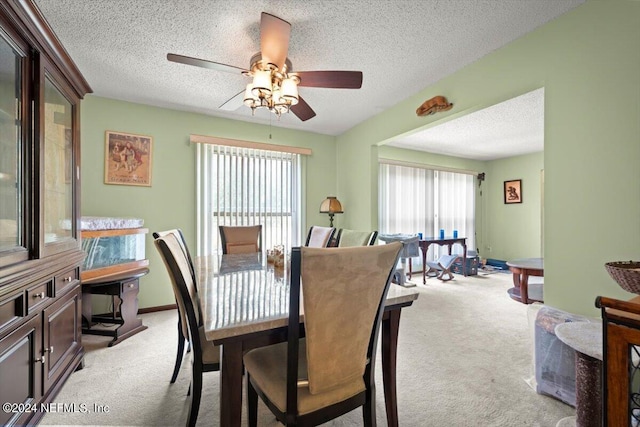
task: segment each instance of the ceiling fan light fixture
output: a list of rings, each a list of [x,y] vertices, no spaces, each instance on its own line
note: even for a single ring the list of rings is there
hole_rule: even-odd
[[[252,93],[260,98],[260,95],[265,96],[271,93],[272,89],[272,85],[271,70],[258,70],[254,72]]]
[[[280,105],[287,102],[282,98],[281,94],[282,96],[281,90],[278,88],[274,88],[274,89],[271,95],[271,99],[273,102],[273,106]]]
[[[296,79],[292,78],[286,78],[282,80],[282,84],[281,88],[282,98],[287,101],[291,105],[296,105],[299,101],[298,88]]]
[[[260,23],[260,50],[250,58],[249,67],[245,68],[172,53],[167,54],[168,61],[242,75],[252,79],[252,83],[246,86],[244,93],[240,92],[227,100],[219,107],[229,111],[235,110],[241,99],[243,104],[251,109],[254,114],[256,109],[264,108],[279,116],[283,113],[291,112],[303,122],[317,116],[314,111],[298,93],[298,86],[307,87],[346,89],[360,89],[362,85],[362,71],[295,71],[289,58],[287,57],[291,32],[291,23],[263,11]],[[281,92],[277,94],[271,94],[277,90]]]
[[[243,101],[244,105],[253,109],[254,109],[260,105],[260,100],[254,95],[253,94],[253,85],[254,84],[250,83],[246,85],[245,93],[243,99]]]
[[[289,109],[287,105],[286,104],[284,105],[280,104],[282,105],[276,105],[272,110],[276,115],[278,118],[283,114],[285,114],[289,112]]]
[[[281,115],[289,112],[289,104],[286,99],[281,96],[282,94],[280,89],[275,89],[272,94],[269,107],[271,111],[273,111],[279,118]]]

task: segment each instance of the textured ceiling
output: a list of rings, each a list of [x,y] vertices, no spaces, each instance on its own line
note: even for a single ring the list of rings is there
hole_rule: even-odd
[[[580,4],[585,0],[419,0],[415,1],[351,0],[269,0],[234,1],[204,0],[34,0],[97,95],[105,97],[235,119],[332,135],[338,135],[452,73]],[[362,88],[358,90],[301,87],[300,93],[318,115],[304,123],[292,114],[284,115],[279,121],[267,111],[261,110],[251,117],[251,110],[243,106],[234,111],[224,111],[217,108],[241,90],[249,82],[244,76],[173,63],[166,60],[167,53],[181,54],[246,68],[252,55],[259,50],[259,22],[262,11],[281,17],[292,25],[288,57],[297,71],[324,70],[360,70],[364,75]]]
[[[491,160],[543,151],[544,147],[544,89],[542,88],[523,95],[444,123],[440,125],[392,141],[388,145],[403,148],[478,160]]]

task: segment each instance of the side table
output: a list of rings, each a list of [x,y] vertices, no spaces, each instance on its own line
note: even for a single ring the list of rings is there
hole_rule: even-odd
[[[555,330],[556,337],[576,351],[576,416],[565,418],[559,421],[556,427],[574,426],[581,427],[600,427],[602,422],[602,381],[601,377],[603,353],[602,322],[569,322],[556,325]]]
[[[506,263],[513,275],[514,287],[507,291],[510,297],[515,300],[527,304],[534,302],[543,302],[543,285],[538,283],[529,285],[529,277],[532,276],[544,277],[544,262],[543,258],[525,258],[509,261]]]
[[[106,336],[112,336],[113,340],[107,345],[110,347],[115,345],[127,338],[147,328],[137,316],[138,304],[139,278],[147,274],[150,269],[142,268],[136,270],[120,273],[114,275],[90,279],[82,282],[82,306],[83,324],[82,333],[87,334]],[[91,295],[108,295],[112,297],[112,313],[98,314],[92,314]],[[114,329],[102,328],[97,324],[120,325]]]
[[[467,250],[466,237],[446,237],[440,238],[430,237],[426,237],[423,239],[419,240],[419,246],[422,253],[423,275],[423,284],[426,284],[426,279],[427,263],[426,259],[429,246],[433,244],[441,246],[448,246],[448,255],[452,255],[452,246],[458,242],[463,248],[462,260],[467,260]],[[467,276],[467,272],[465,268],[462,275]]]

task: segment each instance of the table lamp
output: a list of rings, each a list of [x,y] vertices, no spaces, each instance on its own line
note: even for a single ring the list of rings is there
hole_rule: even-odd
[[[320,209],[320,213],[327,213],[330,218],[330,227],[333,227],[333,215],[339,213],[343,213],[342,207],[340,202],[338,201],[336,197],[332,196],[328,196],[321,204]]]

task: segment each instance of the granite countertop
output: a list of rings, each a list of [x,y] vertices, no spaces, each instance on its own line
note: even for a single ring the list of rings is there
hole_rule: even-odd
[[[213,255],[195,258],[195,266],[198,276],[198,283],[205,333],[207,340],[216,342],[254,332],[258,332],[286,326],[288,322],[289,288],[287,269],[279,269],[265,263],[256,262],[256,254],[249,254],[246,258],[249,268],[243,267],[241,256],[235,255],[229,264],[221,259],[228,256]],[[386,306],[410,303],[418,298],[418,291],[391,284],[386,300]],[[229,271],[232,264],[237,271]]]
[[[144,220],[139,218],[119,217],[84,216],[82,216],[80,220],[81,224],[81,231],[111,230],[114,229],[124,229],[141,228],[144,224]],[[71,230],[71,222],[68,218],[60,221],[60,227],[65,230]]]
[[[141,228],[144,224],[144,220],[137,218],[109,217],[85,216],[81,216],[81,230],[86,231],[120,229]]]

